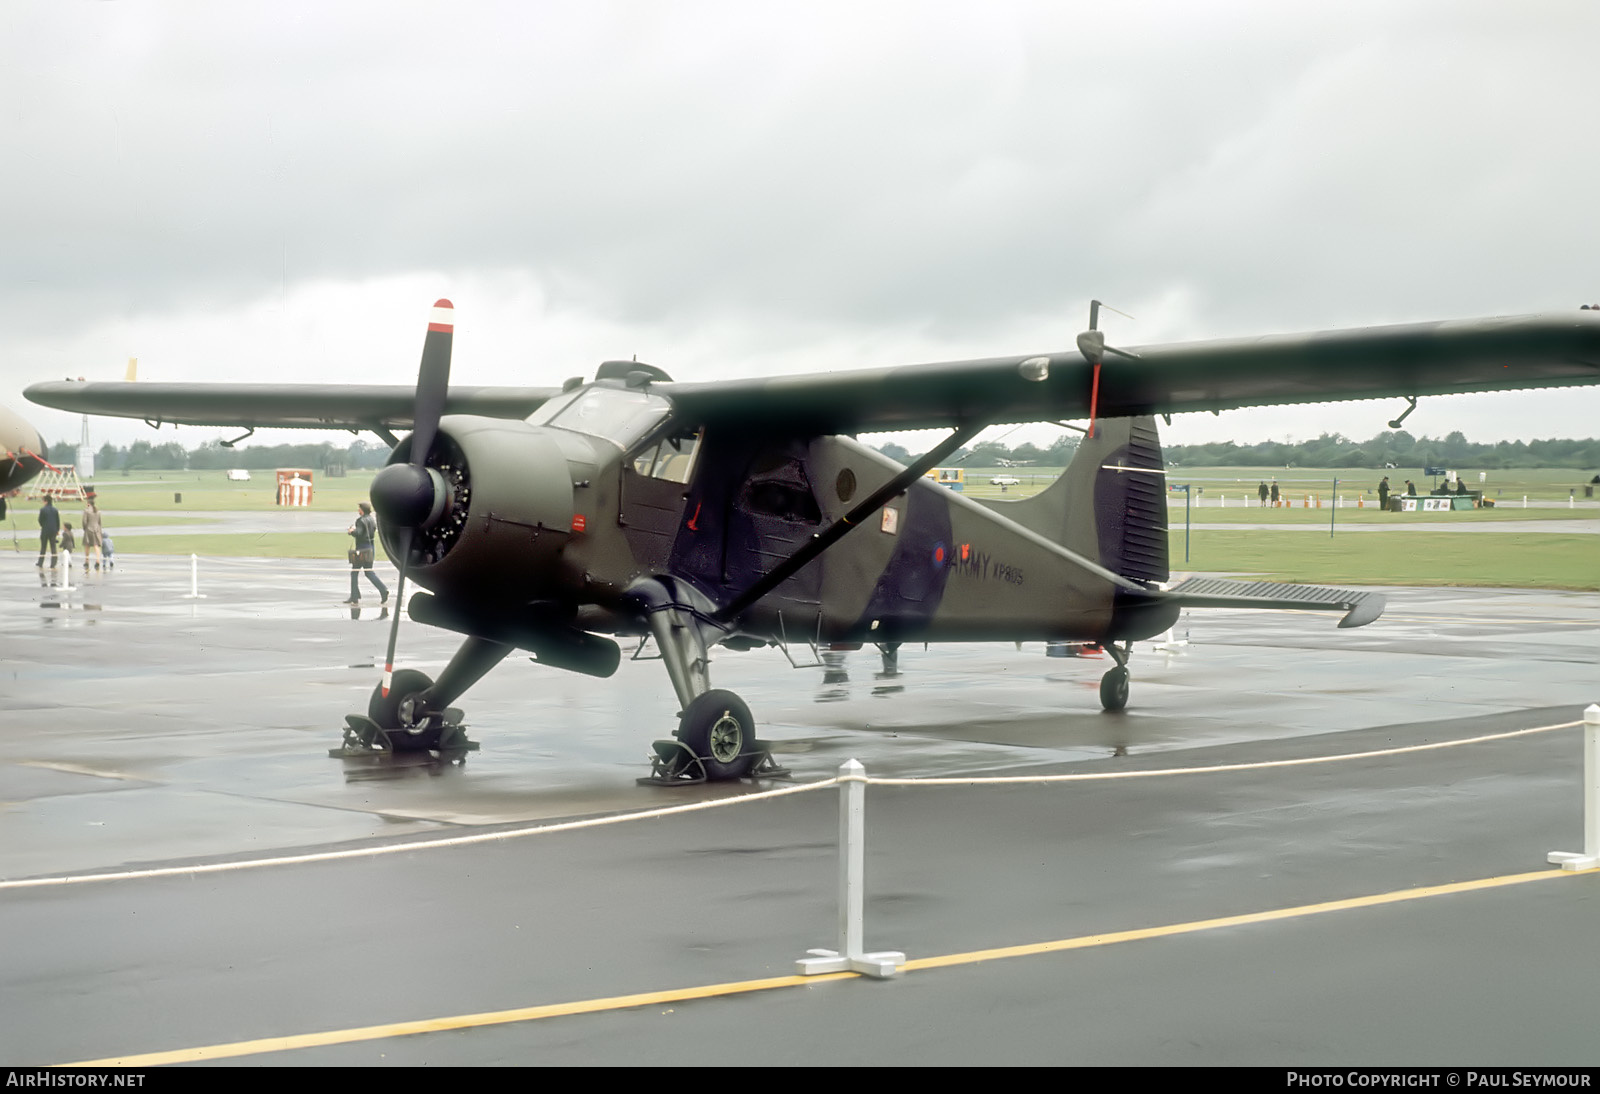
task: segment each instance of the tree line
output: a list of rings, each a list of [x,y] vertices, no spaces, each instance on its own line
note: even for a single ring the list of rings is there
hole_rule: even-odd
[[[1534,467],[1600,469],[1600,439],[1552,439],[1484,444],[1470,442],[1457,430],[1438,440],[1400,430],[1383,432],[1359,442],[1332,432],[1298,443],[1271,440],[1245,446],[1234,442],[1166,446],[1166,461],[1173,466],[1306,467],[1419,468],[1434,466],[1491,470]],[[390,455],[388,446],[358,438],[343,447],[329,442],[227,448],[215,439],[188,450],[175,441],[156,445],[142,439],[125,448],[106,442],[96,453],[97,474],[150,470],[267,469],[287,467],[322,469],[337,465],[350,469],[381,467]],[[999,440],[957,450],[946,462],[981,467],[1002,466],[1002,462],[1039,466],[1065,466],[1077,449],[1078,437],[1069,433],[1045,448],[1026,441],[1011,448]],[[59,466],[75,462],[76,446],[69,441],[50,445],[48,459]],[[905,464],[916,455],[893,442],[879,446],[879,451]]]
[[[1418,468],[1437,466],[1488,470],[1518,468],[1600,469],[1600,439],[1575,440],[1557,439],[1473,444],[1458,430],[1442,438],[1416,437],[1403,430],[1381,432],[1366,441],[1357,441],[1334,432],[1300,442],[1270,440],[1248,445],[1235,442],[1163,446],[1168,466],[1227,466],[1273,468],[1291,467]],[[1028,443],[1010,448],[991,441],[958,451],[946,461],[951,464],[967,463],[976,467],[998,466],[1000,461],[1062,467],[1077,449],[1077,437],[1065,436],[1045,450]],[[915,457],[900,445],[886,444],[879,450],[904,463]]]
[[[125,447],[104,443],[95,454],[96,475],[149,470],[205,470],[228,469],[262,470],[287,467],[321,469],[339,465],[347,469],[382,467],[391,451],[387,445],[357,439],[344,447],[328,442],[226,448],[217,440],[207,441],[190,450],[175,441],[156,445],[140,439]],[[77,446],[70,441],[50,444],[47,459],[58,466],[75,463]]]

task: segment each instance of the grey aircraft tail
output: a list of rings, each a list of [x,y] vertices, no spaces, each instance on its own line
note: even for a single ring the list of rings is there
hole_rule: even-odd
[[[1171,589],[1164,588],[1170,579],[1167,509],[1167,481],[1157,425],[1153,417],[1102,419],[1080,444],[1076,454],[1058,480],[1032,499],[984,504],[1121,576],[1146,587],[1143,591],[1125,588],[1117,593],[1116,637],[1142,638],[1167,629],[1181,608],[1200,607],[1343,611],[1340,627],[1360,627],[1381,615],[1386,601],[1382,594],[1316,586],[1194,577]]]
[[[1052,485],[1030,499],[988,504],[997,512],[1128,579],[1147,585],[1167,582],[1169,575],[1165,468],[1155,418],[1147,417],[1105,419],[1096,423],[1094,436],[1085,436],[1065,471]]]

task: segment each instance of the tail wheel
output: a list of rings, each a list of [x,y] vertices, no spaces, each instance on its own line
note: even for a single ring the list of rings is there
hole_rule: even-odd
[[[1122,711],[1126,706],[1129,698],[1130,686],[1130,675],[1127,668],[1120,666],[1108,670],[1103,676],[1100,685],[1100,699],[1105,710],[1111,712]]]
[[[381,728],[387,730],[412,730],[423,720],[426,712],[420,709],[416,699],[433,684],[432,678],[419,671],[406,669],[393,673],[387,697],[383,693],[382,684],[375,687],[369,702],[368,717]]]
[[[722,780],[740,777],[749,763],[744,754],[755,742],[755,725],[747,705],[734,693],[723,690],[711,690],[696,698],[682,714],[676,736],[703,762],[708,780]]]

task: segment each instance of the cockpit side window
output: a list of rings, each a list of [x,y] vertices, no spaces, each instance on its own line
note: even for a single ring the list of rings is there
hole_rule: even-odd
[[[645,476],[677,483],[688,483],[692,471],[701,437],[700,433],[670,436],[644,449],[633,461],[634,471]]]

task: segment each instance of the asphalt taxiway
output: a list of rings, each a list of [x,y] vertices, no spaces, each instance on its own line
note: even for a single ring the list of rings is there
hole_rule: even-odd
[[[1600,696],[1600,595],[1533,591],[1395,589],[1378,624],[1339,632],[1330,617],[1285,613],[1192,612],[1164,646],[1137,646],[1129,712],[1101,714],[1095,692],[1105,659],[1047,660],[1037,646],[906,647],[899,677],[882,679],[872,650],[796,671],[774,650],[718,654],[712,680],[747,699],[795,785],[827,779],[851,756],[878,778],[1110,773],[1382,753],[1338,762],[1053,785],[869,788],[867,945],[904,951],[912,964],[895,980],[792,981],[794,959],[834,941],[837,799],[833,789],[600,828],[523,836],[541,823],[749,796],[750,786],[638,787],[651,739],[668,735],[675,702],[658,663],[626,661],[615,679],[599,682],[508,660],[461,701],[482,750],[460,767],[329,759],[344,713],[364,709],[386,638],[386,612],[342,607],[348,571],[323,563],[204,560],[195,599],[187,560],[132,556],[64,592],[25,555],[0,556],[0,801],[1,1063],[36,1065],[112,1058],[257,1064],[575,1063],[824,1064],[896,1063],[1595,1064],[1592,1012],[1600,1001],[1600,875],[1554,871],[1546,852],[1582,849],[1578,730],[1568,728],[1422,752],[1390,750],[1573,722]],[[400,662],[435,671],[454,646],[448,635],[403,623]],[[213,872],[214,865],[289,856],[302,860]],[[435,847],[460,835],[499,835],[493,842]]]

